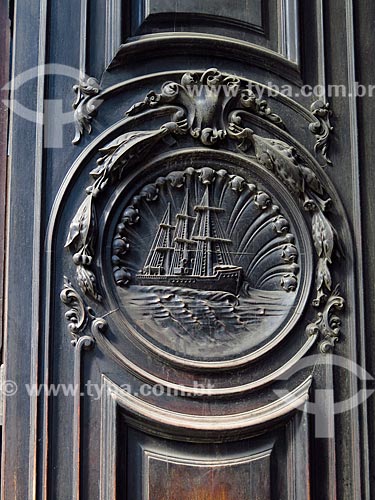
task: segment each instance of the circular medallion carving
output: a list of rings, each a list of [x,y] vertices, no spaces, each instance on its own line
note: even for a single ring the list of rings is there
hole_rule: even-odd
[[[306,301],[311,281],[311,248],[304,220],[289,193],[275,182],[254,162],[250,170],[215,157],[215,152],[200,155],[193,161],[185,154],[172,164],[160,161],[129,183],[134,189],[125,189],[121,195],[121,208],[110,243],[113,279],[112,288],[123,320],[131,332],[147,347],[170,361],[203,368],[211,365],[227,367],[253,359],[269,350],[285,336],[295,324]]]

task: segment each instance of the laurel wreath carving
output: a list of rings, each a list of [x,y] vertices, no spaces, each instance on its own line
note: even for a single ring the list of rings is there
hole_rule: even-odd
[[[95,300],[100,302],[102,298],[98,290],[96,276],[92,269],[92,263],[97,232],[97,221],[95,205],[95,200],[110,182],[120,179],[124,170],[134,164],[160,140],[174,129],[174,125],[167,124],[158,130],[130,132],[120,136],[100,150],[104,154],[97,162],[97,166],[90,174],[94,180],[93,184],[86,189],[87,196],[76,213],[71,223],[65,246],[71,249],[74,254],[73,261],[77,267],[77,280],[82,291]]]

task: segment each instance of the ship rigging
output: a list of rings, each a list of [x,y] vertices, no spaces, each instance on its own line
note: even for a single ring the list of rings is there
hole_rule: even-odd
[[[137,283],[144,285],[178,286],[206,290],[227,291],[237,295],[242,282],[242,268],[234,265],[229,250],[232,240],[226,238],[219,219],[219,215],[224,212],[223,208],[212,206],[210,202],[210,195],[209,186],[206,186],[205,192],[199,204],[193,207],[194,215],[189,215],[189,190],[187,190],[180,210],[174,217],[174,224],[172,224],[172,215],[170,202],[164,213],[142,270],[136,275]]]

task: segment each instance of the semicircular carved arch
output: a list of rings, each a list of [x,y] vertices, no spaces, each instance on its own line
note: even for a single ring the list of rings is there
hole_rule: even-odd
[[[330,271],[341,245],[330,217],[332,200],[325,187],[324,176],[312,167],[313,160],[292,136],[288,142],[277,137],[289,138],[282,119],[247,89],[242,89],[240,79],[223,75],[214,69],[198,74],[185,74],[180,82],[169,82],[159,94],[152,92],[129,109],[128,116],[141,117],[149,128],[124,132],[101,148],[96,166],[91,170],[92,183],[87,187],[85,196],[71,223],[66,242],[71,251],[77,274],[77,283],[89,301],[100,303],[109,311],[120,310],[107,319],[119,328],[125,325],[126,333],[166,361],[200,369],[222,370],[253,362],[270,351],[299,324],[309,316],[303,328],[307,334],[289,358],[295,362],[297,351],[302,357],[313,339],[319,338],[321,352],[330,349],[339,338],[340,321],[335,312],[345,305]],[[233,321],[247,334],[242,337],[253,340],[254,334],[239,313],[270,335],[251,346],[242,340],[233,352],[226,351],[225,346],[205,357],[202,348],[187,354],[186,346],[197,345],[196,338],[219,329],[228,334]],[[176,152],[191,148],[191,165],[167,161],[171,151]],[[262,323],[262,309],[271,310],[270,304],[286,309],[277,322],[273,314],[271,323]],[[124,353],[116,353],[107,338],[101,340],[119,363],[127,363]],[[205,158],[221,156],[230,155],[233,161],[227,168]],[[175,340],[172,344],[165,333],[163,342],[156,338],[160,331],[171,332],[171,324]],[[155,128],[150,127],[170,110],[173,103],[171,118]],[[130,287],[149,288],[128,300]],[[134,311],[138,301],[146,312]],[[143,245],[134,259],[134,246]],[[316,310],[316,321],[312,323],[312,305]],[[189,85],[199,94],[198,98],[189,92]],[[232,391],[229,387],[219,387],[217,391]],[[142,232],[146,226],[148,235],[142,240]],[[248,304],[243,296],[247,291],[250,295]],[[238,168],[240,162],[248,164],[247,168]],[[261,300],[268,300],[267,307],[262,307]],[[317,122],[324,129],[324,119]],[[141,172],[142,183],[135,172]],[[125,318],[113,319],[122,313]],[[268,291],[274,296],[265,298]]]

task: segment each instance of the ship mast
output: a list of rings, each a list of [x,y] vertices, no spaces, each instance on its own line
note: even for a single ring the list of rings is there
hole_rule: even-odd
[[[159,274],[169,274],[171,265],[170,260],[171,251],[175,249],[171,245],[171,236],[172,230],[176,228],[171,223],[171,208],[169,202],[167,208],[160,223],[152,245],[148,254],[144,267],[143,272],[150,275]]]
[[[189,215],[189,190],[187,189],[180,211],[180,212],[176,214],[176,224],[174,236],[174,247],[171,266],[171,274],[190,274],[191,272],[189,265],[190,247],[196,245],[195,241],[189,239],[189,221],[195,221],[195,217]]]
[[[202,276],[210,276],[214,275],[214,268],[215,264],[230,265],[230,257],[227,245],[232,243],[232,240],[224,238],[224,235],[218,219],[217,214],[224,212],[224,209],[218,207],[210,206],[209,186],[207,185],[200,204],[195,206],[194,210],[198,215],[193,230],[191,239],[197,243],[196,254],[194,262],[193,275]]]

